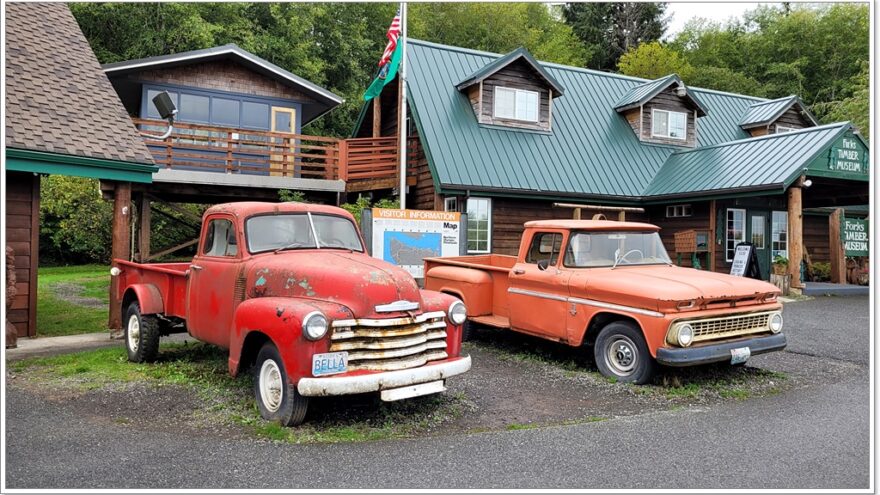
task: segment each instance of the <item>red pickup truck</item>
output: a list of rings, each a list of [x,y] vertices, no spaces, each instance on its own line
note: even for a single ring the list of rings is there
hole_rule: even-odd
[[[591,345],[597,367],[603,375],[627,382],[645,383],[650,380],[656,365],[681,366],[726,361],[739,365],[752,355],[779,350],[786,346],[781,306],[776,297],[780,292],[774,285],[757,280],[673,266],[654,225],[632,222],[560,220],[526,222],[518,256],[490,255],[425,259],[425,287],[461,297],[467,307],[466,334],[471,322],[521,332],[574,346]]]
[[[205,211],[198,251],[191,263],[140,264],[116,259],[110,273],[117,278],[128,358],[136,363],[155,360],[160,336],[184,330],[197,339],[229,350],[228,367],[233,376],[253,365],[255,397],[262,417],[293,426],[304,421],[309,397],[379,392],[383,400],[390,401],[445,391],[446,378],[466,372],[471,366],[470,356],[460,356],[462,331],[466,310],[461,301],[447,294],[421,289],[407,272],[368,255],[352,215],[340,208],[313,204],[241,202],[214,206]]]

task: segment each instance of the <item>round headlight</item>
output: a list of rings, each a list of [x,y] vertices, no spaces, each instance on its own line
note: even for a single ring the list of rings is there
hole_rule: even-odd
[[[782,330],[783,324],[783,318],[781,313],[775,313],[770,316],[769,322],[769,326],[770,330],[774,333],[778,333]]]
[[[460,325],[464,323],[467,319],[466,308],[464,304],[460,301],[454,301],[450,306],[448,312],[448,316],[451,322],[456,325]]]
[[[693,328],[688,324],[684,324],[679,327],[677,334],[677,339],[679,344],[683,347],[687,347],[692,343],[693,339]]]
[[[326,334],[328,327],[328,322],[326,317],[321,313],[317,311],[310,313],[303,319],[302,326],[303,335],[310,340],[318,340]]]

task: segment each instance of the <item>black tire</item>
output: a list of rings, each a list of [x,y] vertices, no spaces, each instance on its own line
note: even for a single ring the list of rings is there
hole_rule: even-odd
[[[597,366],[601,374],[607,377],[616,379],[620,382],[643,384],[650,382],[656,369],[656,363],[650,354],[643,335],[639,328],[630,322],[618,321],[606,325],[599,333],[594,348],[594,355]]]
[[[470,320],[466,320],[462,325],[461,332],[461,341],[464,342],[470,341],[473,335],[474,329],[474,324]]]
[[[254,368],[254,395],[261,415],[264,419],[277,422],[284,426],[295,426],[300,424],[304,421],[308,407],[308,398],[299,394],[295,386],[289,383],[287,374],[280,354],[274,344],[267,342],[259,351]],[[279,375],[275,380],[281,380],[277,389],[280,393],[280,399],[270,396],[276,388],[272,386],[271,376],[276,371]],[[266,380],[266,388],[264,388],[264,380]],[[264,364],[267,368],[264,372]]]
[[[157,316],[151,315],[142,315],[140,310],[139,303],[136,301],[129,304],[125,311],[124,328],[124,339],[129,361],[138,363],[155,361],[158,355],[160,335],[160,322]]]

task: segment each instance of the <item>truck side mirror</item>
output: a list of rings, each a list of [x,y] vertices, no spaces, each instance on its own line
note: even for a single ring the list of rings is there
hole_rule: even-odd
[[[537,262],[537,267],[538,265],[539,270],[543,271],[547,269],[548,268],[550,264],[550,260],[548,259],[542,259]]]

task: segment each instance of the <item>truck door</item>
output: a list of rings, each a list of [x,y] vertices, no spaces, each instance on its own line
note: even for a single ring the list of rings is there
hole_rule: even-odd
[[[563,342],[567,340],[566,317],[569,305],[567,301],[569,295],[568,282],[571,272],[560,268],[562,247],[565,235],[565,231],[543,231],[534,233],[526,253],[521,253],[520,258],[511,270],[509,278],[508,300],[511,327],[517,330]]]
[[[189,276],[187,326],[190,334],[197,339],[228,348],[233,312],[233,290],[240,263],[239,240],[231,217],[215,215],[207,219],[204,226],[199,250],[193,260]]]

